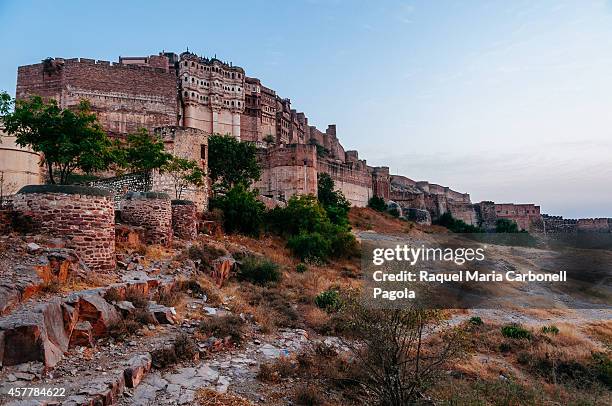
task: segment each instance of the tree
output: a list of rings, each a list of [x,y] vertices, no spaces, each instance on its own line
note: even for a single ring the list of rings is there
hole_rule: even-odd
[[[172,157],[161,169],[168,174],[172,178],[174,186],[176,199],[181,199],[182,194],[185,189],[190,186],[195,187],[201,187],[205,185],[205,173],[196,161],[176,157]]]
[[[374,196],[368,200],[368,207],[380,212],[385,212],[387,209],[387,205],[384,199],[384,198],[378,196]]]
[[[0,92],[0,116],[4,117],[6,115],[11,111],[14,104],[14,100],[13,99],[7,92],[3,91],[4,92]]]
[[[346,198],[341,191],[334,190],[335,186],[334,182],[330,175],[326,173],[322,173],[318,175],[318,200],[324,208],[328,216],[332,223],[348,227],[348,213],[350,209],[350,203]]]
[[[216,197],[211,201],[211,208],[217,208],[223,210],[223,222],[225,231],[229,233],[240,233],[254,236],[258,236],[262,230],[265,206],[261,201],[257,200],[257,192],[249,191],[242,183],[238,183],[224,195]]]
[[[421,309],[414,307],[403,307],[391,309],[382,309],[364,305],[357,297],[349,296],[343,299],[340,320],[344,320],[345,338],[342,338],[343,343],[352,353],[355,365],[360,372],[353,378],[376,396],[379,404],[387,406],[400,406],[416,404],[423,394],[444,372],[444,367],[464,354],[466,347],[464,326],[450,328],[444,321],[442,313],[438,310]]]
[[[209,157],[208,165],[209,171],[209,175],[214,188],[221,191],[229,190],[238,184],[242,184],[248,187],[253,182],[259,179],[261,175],[261,169],[257,161],[256,152],[256,147],[253,143],[241,142],[229,135],[220,135],[216,134],[209,137],[209,145],[208,143]]]
[[[503,218],[496,220],[496,230],[495,228],[496,233],[519,233],[520,231],[516,222],[512,220]]]
[[[116,146],[116,160],[119,166],[127,169],[131,172],[147,172],[156,169],[160,169],[167,165],[173,156],[166,152],[162,141],[159,137],[150,135],[146,129],[142,128],[135,133],[128,134],[124,143],[121,143]]]
[[[77,105],[74,110],[59,108],[55,100],[45,101],[40,96],[34,96],[29,99],[16,101],[14,111],[8,113],[6,97],[2,96],[2,107],[4,114],[3,118],[7,134],[16,136],[16,144],[22,147],[29,147],[34,151],[43,154],[43,162],[46,166],[50,184],[67,183],[69,177],[74,171],[79,170],[89,174],[93,172],[107,169],[114,159],[113,154],[112,143],[99,124],[96,115],[91,110],[90,104],[84,100]]]
[[[470,225],[461,220],[456,219],[452,216],[450,212],[446,212],[439,217],[434,223],[434,224],[446,227],[451,231],[455,233],[480,233],[484,231],[476,226]]]

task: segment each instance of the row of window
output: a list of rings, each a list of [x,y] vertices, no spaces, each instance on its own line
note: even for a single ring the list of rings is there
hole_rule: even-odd
[[[202,101],[207,102],[208,102],[209,98],[208,96],[196,94],[195,92],[191,92],[191,98],[195,98]],[[237,107],[241,107],[241,102],[239,101],[231,101],[224,100],[223,103],[228,106],[234,107],[237,106]],[[212,100],[216,102],[220,102],[218,96],[214,96],[213,95]],[[184,94],[185,97],[190,97],[189,91],[185,91]]]
[[[221,83],[217,82],[212,82],[213,87],[223,87],[224,90],[229,91],[236,92],[240,93],[242,89],[240,88],[242,87],[235,87],[223,85]],[[192,77],[191,79],[191,83],[194,83],[201,86],[207,87],[211,84],[208,82],[203,80],[199,80]],[[189,77],[185,76],[184,78],[184,82],[187,83],[189,82]]]
[[[191,67],[196,67],[200,70],[223,74],[226,78],[236,79],[236,78],[240,79],[242,78],[242,74],[233,72],[227,72],[217,67],[213,66],[211,67],[198,64],[196,65],[196,63],[192,61],[191,63]],[[185,60],[184,64],[185,68],[189,66],[189,62]]]

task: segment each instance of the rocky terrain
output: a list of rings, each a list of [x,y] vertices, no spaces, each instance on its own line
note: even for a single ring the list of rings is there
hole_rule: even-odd
[[[304,273],[295,272],[297,262],[278,239],[267,236],[257,239],[241,236],[200,236],[192,242],[177,241],[169,248],[140,244],[137,230],[123,230],[117,255],[118,269],[114,274],[93,274],[61,240],[32,235],[0,238],[1,305],[0,332],[0,405],[206,405],[369,404],[368,392],[335,375],[351,360],[343,338],[334,331],[334,316],[314,305],[315,295],[332,287],[351,289],[361,285],[357,259],[310,265]],[[449,325],[459,325],[478,316],[483,324],[470,328],[472,347],[460,364],[448,366],[447,375],[429,399],[432,404],[473,404],[472,399],[481,399],[483,404],[539,404],[550,401],[559,404],[605,404],[611,399],[608,388],[551,383],[522,361],[526,354],[535,359],[552,348],[564,359],[569,353],[587,359],[591,353],[608,353],[612,347],[612,313],[608,310],[563,308],[552,310],[525,309],[513,311],[491,310],[453,311],[446,313]],[[360,210],[350,215],[355,232],[361,238],[430,238],[431,232],[442,230],[415,225],[370,211]],[[236,279],[236,264],[250,254],[268,258],[280,266],[284,278],[274,286],[261,286]],[[507,323],[519,323],[529,329],[534,337],[529,344],[504,338],[498,331]],[[11,396],[9,390],[17,388],[61,388],[63,396]],[[519,264],[525,256],[521,253],[511,253],[499,250],[506,260]],[[560,332],[554,336],[541,333],[541,327],[554,325]]]

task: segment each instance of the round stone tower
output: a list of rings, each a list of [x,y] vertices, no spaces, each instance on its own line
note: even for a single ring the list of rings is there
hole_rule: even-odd
[[[197,236],[197,212],[195,203],[187,200],[172,200],[172,223],[173,233],[175,237],[186,240],[194,240]]]
[[[67,247],[75,250],[83,262],[95,271],[113,271],[116,265],[115,252],[115,233],[114,206],[111,192],[96,188],[70,185],[29,185],[22,188],[15,196],[13,202],[13,209],[26,216],[30,217],[37,232],[67,240]]]
[[[147,244],[157,244],[165,246],[169,246],[172,242],[172,216],[171,201],[168,194],[156,192],[129,192],[124,197],[120,204],[122,222],[132,225],[145,228],[145,239]]]

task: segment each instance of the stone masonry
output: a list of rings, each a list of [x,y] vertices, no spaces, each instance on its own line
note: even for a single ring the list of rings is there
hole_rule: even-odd
[[[324,132],[309,124],[307,115],[292,107],[291,100],[266,87],[260,79],[247,76],[244,69],[218,59],[202,57],[189,52],[180,53],[164,52],[157,55],[142,57],[120,57],[118,63],[82,58],[78,59],[51,58],[37,64],[18,67],[17,99],[35,94],[56,99],[62,107],[73,107],[82,99],[89,100],[104,129],[113,134],[123,135],[142,127],[157,131],[173,154],[194,159],[206,165],[206,137],[211,134],[229,134],[240,140],[255,143],[260,150],[258,156],[262,166],[262,176],[255,186],[263,196],[285,201],[294,194],[317,193],[317,174],[328,173],[334,180],[337,187],[354,206],[365,206],[373,195],[395,202],[404,209],[427,210],[433,220],[447,212],[469,224],[492,224],[478,215],[487,211],[471,202],[468,194],[457,192],[446,187],[423,181],[417,182],[403,176],[391,175],[387,166],[374,167],[358,157],[358,151],[346,151],[338,139],[336,125],[330,124]],[[533,205],[501,205],[495,209],[495,218],[512,218],[522,229],[530,229],[534,223],[541,223]],[[206,209],[208,186],[188,192],[186,198],[195,202],[200,210]],[[154,180],[153,190],[171,192],[168,180],[158,175]]]
[[[195,239],[197,236],[197,229],[198,223],[196,206],[193,202],[185,200],[172,200],[171,204],[172,212],[172,227],[174,236],[180,239],[189,240]]]
[[[145,231],[146,244],[156,244],[165,246],[169,246],[172,241],[172,215],[171,202],[168,195],[164,193],[150,192],[131,192],[126,194],[120,205],[121,213],[121,221],[130,225],[143,227]]]
[[[37,229],[41,233],[68,240],[67,247],[76,250],[85,264],[95,271],[113,271],[115,267],[115,227],[113,199],[109,192],[95,188],[75,186],[41,185],[23,187],[13,199],[13,209],[23,215],[31,217]]]

